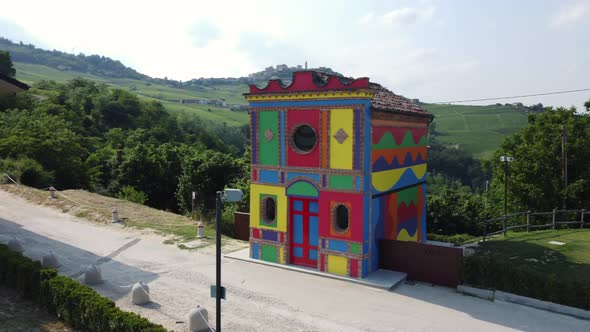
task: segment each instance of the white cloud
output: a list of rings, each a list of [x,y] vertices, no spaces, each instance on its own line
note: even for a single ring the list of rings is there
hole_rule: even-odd
[[[220,38],[221,36],[221,32],[219,28],[214,24],[206,20],[194,22],[188,29],[188,34],[192,37],[193,41],[193,45],[199,48],[202,48],[206,46],[211,42]]]
[[[359,23],[364,24],[377,23],[395,25],[410,25],[418,22],[419,21],[428,21],[434,16],[435,10],[435,6],[428,6],[424,7],[415,7],[417,8],[407,7],[395,9],[380,15],[376,15],[373,11],[366,14],[359,19]]]
[[[432,6],[427,7],[419,8],[411,8],[409,7],[398,9],[393,10],[383,15],[381,19],[385,23],[394,24],[396,25],[411,24],[415,23],[420,20],[428,20],[432,18],[436,9]]]
[[[573,4],[569,6],[563,7],[552,19],[551,23],[555,26],[561,26],[572,25],[577,23],[581,21],[590,20],[590,1],[582,1]]]

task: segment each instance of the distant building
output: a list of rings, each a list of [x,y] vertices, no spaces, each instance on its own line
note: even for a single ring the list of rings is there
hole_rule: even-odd
[[[21,92],[26,91],[31,87],[24,83],[6,75],[0,73],[0,95],[14,95]]]
[[[405,98],[397,95],[366,78],[350,79],[314,71],[294,72],[291,85],[285,87],[280,80],[271,80],[263,89],[250,84],[250,92],[244,95],[248,102],[251,124],[250,257],[280,264],[293,264],[353,278],[363,278],[378,268],[378,241],[382,239],[422,242],[426,240],[426,187],[427,129],[433,115]]]

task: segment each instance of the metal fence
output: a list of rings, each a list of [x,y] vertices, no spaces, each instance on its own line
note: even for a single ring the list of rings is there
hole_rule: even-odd
[[[586,225],[590,224],[590,217],[586,216],[590,211],[585,209],[577,210],[555,210],[548,212],[534,212],[528,211],[509,214],[496,218],[484,221],[483,240],[485,241],[486,237],[499,234],[505,234],[509,230],[526,228],[527,233],[532,229],[541,228],[546,228],[550,227],[554,230],[560,225],[572,225],[579,224],[579,228],[583,229]],[[501,221],[501,229],[493,232],[489,232],[491,225]]]

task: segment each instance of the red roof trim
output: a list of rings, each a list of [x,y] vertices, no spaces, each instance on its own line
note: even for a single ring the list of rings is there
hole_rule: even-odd
[[[299,71],[293,73],[293,80],[291,84],[287,86],[283,85],[281,80],[270,80],[266,87],[262,88],[259,88],[255,85],[249,85],[250,90],[250,94],[288,93],[296,92],[309,91],[347,90],[364,89],[369,88],[369,78],[360,78],[353,80],[344,78],[334,75],[328,75],[312,71]]]

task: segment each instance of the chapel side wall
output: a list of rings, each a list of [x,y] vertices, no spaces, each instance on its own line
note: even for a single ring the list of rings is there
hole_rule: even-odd
[[[396,114],[385,114],[373,112],[371,122],[371,226],[373,231],[371,247],[372,251],[371,270],[377,269],[379,262],[379,239],[385,239],[418,242],[426,242],[426,190],[427,132],[428,120],[421,117],[415,117]]]

